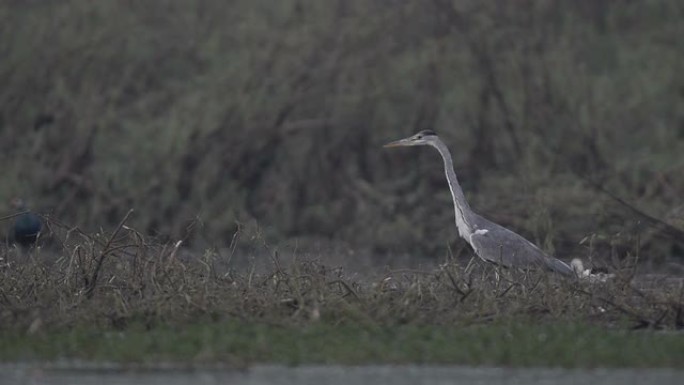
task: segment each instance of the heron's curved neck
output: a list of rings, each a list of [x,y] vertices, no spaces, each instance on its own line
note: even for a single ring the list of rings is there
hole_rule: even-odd
[[[456,223],[460,236],[466,239],[473,231],[472,223],[473,213],[466,200],[463,192],[459,184],[453,165],[453,161],[450,152],[447,147],[442,141],[438,139],[434,142],[433,146],[438,150],[443,159],[446,178],[452,195],[455,211]]]

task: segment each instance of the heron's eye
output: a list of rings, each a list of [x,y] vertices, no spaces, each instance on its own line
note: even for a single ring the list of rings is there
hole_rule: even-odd
[[[418,135],[418,137],[417,135],[415,139],[417,139],[415,140],[422,139],[422,135]]]

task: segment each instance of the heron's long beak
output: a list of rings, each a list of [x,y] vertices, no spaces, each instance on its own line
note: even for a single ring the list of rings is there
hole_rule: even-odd
[[[411,141],[407,138],[405,139],[403,139],[391,142],[384,145],[383,146],[384,148],[397,147],[404,146],[408,146],[410,142]]]

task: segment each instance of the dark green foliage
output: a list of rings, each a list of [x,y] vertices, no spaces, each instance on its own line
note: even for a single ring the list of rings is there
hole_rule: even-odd
[[[435,129],[450,144],[458,171],[471,205],[486,217],[516,230],[562,258],[592,254],[603,260],[639,255],[656,261],[682,254],[681,241],[586,184],[579,176],[593,180],[647,213],[682,228],[682,192],[684,188],[684,8],[679,0],[626,1],[508,2],[464,0],[352,1],[182,1],[0,1],[0,202],[19,194],[31,199],[35,208],[90,230],[115,225],[131,207],[137,209],[131,223],[147,233],[219,245],[228,243],[238,224],[261,228],[272,243],[299,238],[326,238],[379,252],[411,250],[441,256],[447,243],[456,241],[450,200],[437,156],[429,151],[382,152],[380,144],[423,129]]]

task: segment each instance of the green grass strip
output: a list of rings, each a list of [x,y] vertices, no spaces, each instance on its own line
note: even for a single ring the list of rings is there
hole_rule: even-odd
[[[438,364],[576,367],[684,367],[684,333],[669,332],[609,330],[585,324],[563,323],[544,324],[522,323],[497,324],[471,327],[412,325],[370,327],[355,324],[335,325],[320,323],[301,327],[239,322],[205,323],[180,328],[160,327],[150,330],[132,328],[124,331],[100,331],[84,328],[30,335],[1,332],[0,359],[6,361],[69,358],[99,361],[130,362],[145,362],[167,361],[189,363],[206,363],[221,362],[236,366],[259,362],[290,364],[314,363],[319,364],[421,363]]]

